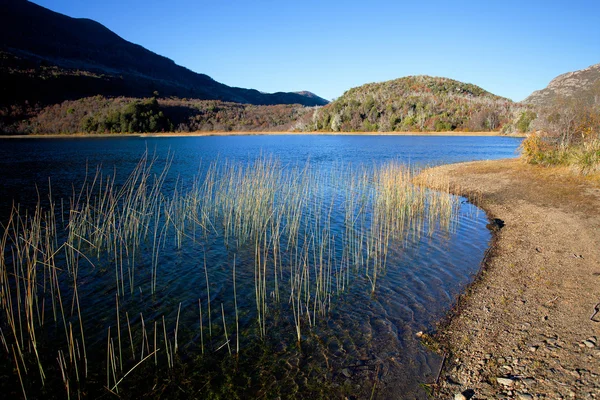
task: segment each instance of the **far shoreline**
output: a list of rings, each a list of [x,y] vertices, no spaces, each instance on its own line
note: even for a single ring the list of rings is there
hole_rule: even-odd
[[[321,132],[317,131],[307,132],[273,131],[197,131],[195,132],[175,132],[153,133],[109,133],[93,134],[87,133],[65,134],[38,134],[16,135],[0,135],[0,138],[7,139],[11,139],[46,138],[50,139],[63,138],[101,138],[124,137],[197,137],[222,136],[431,136],[454,137],[506,137],[523,138],[527,136],[526,134],[503,134],[500,132],[456,132],[452,131],[442,132]]]

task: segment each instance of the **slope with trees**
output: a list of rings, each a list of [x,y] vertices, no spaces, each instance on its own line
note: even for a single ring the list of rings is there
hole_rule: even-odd
[[[546,88],[535,92],[524,101],[533,106],[537,117],[532,121],[530,130],[534,132],[523,144],[523,155],[528,162],[547,166],[556,165],[569,166],[579,173],[586,174],[600,172],[600,63],[583,70],[566,73],[559,76],[552,80]]]
[[[313,108],[297,105],[256,105],[227,102],[215,100],[194,100],[171,98],[147,98],[143,99],[124,97],[109,98],[102,96],[94,96],[75,100],[69,100],[37,109],[26,118],[12,118],[13,123],[7,123],[11,118],[10,114],[3,114],[0,109],[0,132],[11,134],[117,133],[152,132],[239,131],[290,131],[298,119],[313,112]],[[23,109],[15,108],[11,112],[22,113]]]
[[[350,90],[330,104],[318,110],[310,121],[305,120],[303,128],[310,130],[337,131],[455,131],[496,131],[518,118],[527,109],[509,100],[492,94],[473,84],[459,82],[451,79],[426,76],[410,76],[386,82],[367,84]]]

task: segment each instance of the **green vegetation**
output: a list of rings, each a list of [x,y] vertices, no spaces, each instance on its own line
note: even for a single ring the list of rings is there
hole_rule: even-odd
[[[516,122],[516,127],[519,133],[526,133],[530,131],[530,127],[531,123],[537,116],[536,112],[529,110],[527,110],[522,112],[519,118]]]
[[[93,133],[98,132],[121,133],[144,132],[158,132],[173,131],[173,124],[168,120],[160,109],[156,98],[143,101],[134,101],[125,105],[122,109],[115,110],[111,110],[104,115],[89,116],[82,121],[82,128],[84,132]],[[74,113],[74,108],[67,108],[67,115]]]
[[[357,131],[461,131],[496,131],[512,121],[516,112],[524,112],[522,107],[507,99],[496,96],[472,84],[464,83],[449,79],[424,76],[410,76],[386,82],[367,84],[350,90],[329,105],[315,111],[311,121],[304,120],[303,130],[340,131],[346,132]]]

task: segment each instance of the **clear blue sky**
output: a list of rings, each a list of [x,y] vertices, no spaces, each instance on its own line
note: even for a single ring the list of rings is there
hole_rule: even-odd
[[[309,90],[327,99],[338,97],[348,89],[362,84],[421,74],[447,77],[476,84],[493,93],[520,101],[534,90],[544,88],[551,79],[562,73],[583,68],[600,62],[600,0],[491,1],[487,0],[361,1],[350,0],[254,1],[226,0],[221,1],[189,0],[33,0],[39,5],[70,16],[94,19],[126,39],[167,57],[194,71],[204,73],[227,85],[256,89],[267,92]]]

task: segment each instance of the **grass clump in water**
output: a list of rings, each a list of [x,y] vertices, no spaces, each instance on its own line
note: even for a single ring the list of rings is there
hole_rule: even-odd
[[[301,360],[321,324],[326,323],[330,311],[352,285],[363,285],[375,294],[378,280],[386,271],[389,249],[441,229],[450,230],[458,203],[449,193],[448,182],[428,182],[436,191],[413,184],[414,170],[397,162],[369,168],[341,166],[325,172],[314,166],[284,167],[276,159],[263,157],[247,164],[214,162],[188,185],[167,181],[171,157],[162,164],[146,155],[122,184],[99,169],[70,197],[67,210],[57,210],[50,191],[45,208],[40,200],[32,212],[15,206],[1,236],[0,250],[1,338],[5,356],[2,368],[11,368],[24,398],[29,393],[48,394],[58,386],[67,397],[111,393],[123,397],[140,394],[136,380],[156,380],[148,394],[161,396],[155,388],[171,384],[157,378],[164,375],[185,383],[183,376],[194,376],[189,386],[215,397],[244,396],[239,387],[287,380],[304,392],[314,392],[313,380],[322,377],[318,366],[310,365],[311,376],[305,376],[307,365],[297,364],[288,368],[290,376],[276,377],[277,366],[268,373],[270,363],[285,362],[280,351],[267,352],[272,359],[258,357],[258,345],[269,347],[274,338]],[[225,365],[204,377],[196,371],[211,371],[211,365]],[[234,370],[241,380],[230,381]],[[264,371],[257,379],[252,370]],[[197,356],[202,362],[189,363]]]

